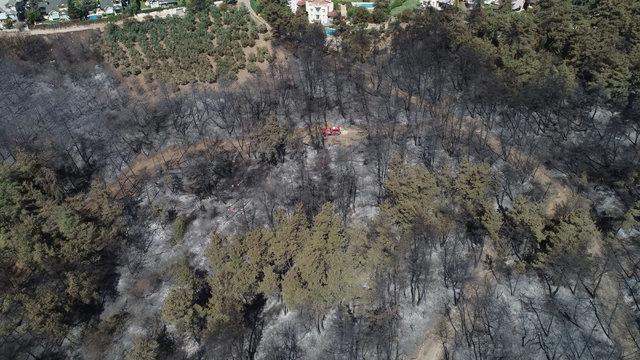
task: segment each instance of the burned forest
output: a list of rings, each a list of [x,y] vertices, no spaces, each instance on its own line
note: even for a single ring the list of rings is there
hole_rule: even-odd
[[[521,11],[486,6],[415,9],[390,17],[378,27],[341,21],[333,38],[279,1],[260,1],[259,15],[231,3],[218,10],[212,2],[192,0],[184,17],[119,23],[96,30],[49,34],[0,36],[0,359],[226,359],[241,360],[640,359],[640,4],[633,1],[534,0]]]

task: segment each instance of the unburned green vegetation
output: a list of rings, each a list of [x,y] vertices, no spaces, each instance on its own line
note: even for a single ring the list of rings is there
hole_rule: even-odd
[[[229,84],[237,79],[239,71],[246,68],[251,72],[257,72],[261,65],[273,59],[268,49],[265,39],[266,27],[254,23],[244,7],[226,7],[222,8],[212,7],[207,10],[189,14],[183,18],[175,17],[138,22],[134,21],[125,22],[122,26],[110,25],[105,35],[102,48],[106,60],[116,68],[122,76],[141,76],[148,82],[158,80],[175,86],[198,82],[203,83],[220,83]]]
[[[176,217],[173,226],[173,235],[171,240],[173,244],[177,244],[182,242],[186,233],[188,229],[189,224],[193,221],[193,217],[190,215],[185,215],[181,214]]]
[[[14,165],[0,167],[0,263],[2,290],[0,294],[0,336],[19,337],[26,333],[32,334],[21,346],[25,346],[32,341],[46,349],[56,345],[66,337],[71,329],[100,313],[103,300],[112,293],[116,276],[114,256],[118,251],[122,232],[120,210],[108,198],[104,192],[96,189],[90,194],[72,194],[63,183],[57,181],[55,173],[35,157],[21,156]]]

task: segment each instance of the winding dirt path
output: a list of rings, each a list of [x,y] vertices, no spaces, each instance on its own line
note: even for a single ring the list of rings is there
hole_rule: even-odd
[[[241,4],[247,8],[249,12],[251,17],[257,22],[266,26],[269,31],[271,30],[271,27],[268,22],[263,19],[262,17],[257,14],[251,6],[251,4],[250,0],[239,0],[238,4]]]
[[[536,165],[536,169],[533,174],[533,180],[546,189],[547,199],[544,207],[545,213],[549,216],[553,216],[561,205],[568,200],[572,191],[560,181],[553,176],[552,172],[536,159],[531,156],[526,154],[515,148],[512,148],[508,155],[502,158],[517,167],[517,164],[531,163]],[[492,151],[498,155],[502,153],[502,147],[500,139],[492,133],[486,139],[486,143]]]
[[[117,179],[109,185],[109,191],[116,196],[131,191],[140,179],[152,175],[159,170],[167,171],[179,168],[189,157],[209,150],[218,151],[236,151],[248,157],[250,155],[245,150],[253,146],[248,143],[249,137],[244,139],[231,138],[202,141],[185,147],[177,145],[168,146],[160,151],[149,155],[139,154],[132,163],[127,165],[121,172]],[[329,145],[342,146],[350,146],[361,141],[366,135],[365,130],[355,127],[343,127],[341,136],[328,136],[324,142]],[[293,135],[302,139],[304,143],[309,144],[310,138],[305,128],[298,128],[293,131]]]

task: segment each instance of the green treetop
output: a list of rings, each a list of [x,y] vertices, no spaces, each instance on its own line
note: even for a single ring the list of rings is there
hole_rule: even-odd
[[[114,271],[114,258],[120,236],[120,211],[109,199],[105,192],[95,189],[90,195],[80,194],[71,197],[62,191],[53,171],[44,166],[40,160],[22,155],[16,164],[8,166],[0,166],[0,252],[1,280],[4,285],[0,300],[0,327],[3,335],[21,333],[24,329],[53,338],[62,338],[69,329],[87,316],[85,305],[98,305],[111,283],[107,280]]]

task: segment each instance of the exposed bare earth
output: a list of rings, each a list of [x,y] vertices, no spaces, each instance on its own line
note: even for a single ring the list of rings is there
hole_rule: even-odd
[[[109,186],[111,193],[119,195],[132,189],[138,181],[140,179],[153,174],[159,170],[170,170],[179,168],[188,157],[201,153],[208,150],[223,151],[237,151],[247,156],[245,149],[249,148],[248,139],[228,138],[226,139],[211,141],[204,141],[185,147],[176,145],[167,147],[161,151],[149,155],[139,154],[134,161],[121,172],[116,181]],[[345,146],[350,146],[362,140],[366,134],[363,129],[355,127],[342,128],[342,134],[338,136],[331,136],[326,138],[326,143],[330,145]],[[299,128],[294,131],[294,135],[302,139],[304,143],[309,143],[310,139],[306,129]]]
[[[157,153],[149,155],[139,155],[136,159],[128,168],[124,170],[120,177],[124,182],[130,181],[143,175],[152,173],[159,169],[167,170],[178,167],[187,156],[205,151],[208,147],[215,146],[219,149],[228,150],[238,149],[238,139],[226,139],[215,143],[207,142],[200,142],[185,149],[178,146],[171,146]],[[524,160],[537,163],[537,169],[533,175],[534,181],[548,190],[545,208],[547,215],[553,215],[559,206],[567,201],[571,193],[570,189],[561,182],[553,177],[552,172],[526,154],[514,149],[508,155],[505,160],[514,164],[520,163]],[[366,135],[366,130],[356,127],[344,127],[341,135],[328,137],[326,141],[328,145],[349,146],[361,141]],[[487,144],[495,153],[500,153],[501,147],[499,137],[490,134],[486,139]],[[295,133],[308,143],[309,139],[305,129],[296,129]]]
[[[70,26],[57,28],[39,29],[28,30],[22,31],[11,31],[13,32],[0,31],[0,36],[19,36],[50,35],[67,33],[85,31],[94,30],[98,30],[102,31],[107,27],[107,23],[99,22],[101,23],[92,23],[80,25]]]

